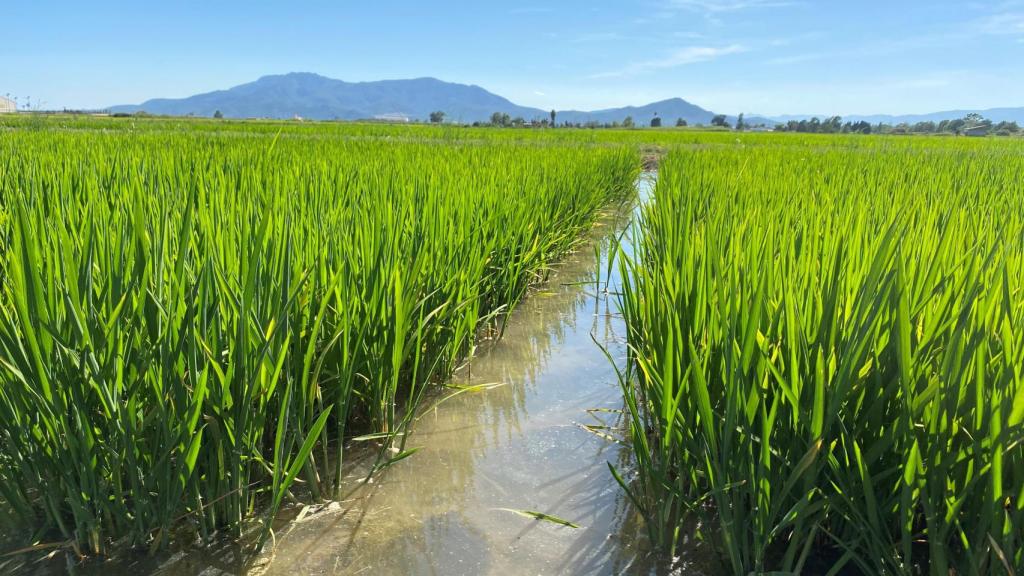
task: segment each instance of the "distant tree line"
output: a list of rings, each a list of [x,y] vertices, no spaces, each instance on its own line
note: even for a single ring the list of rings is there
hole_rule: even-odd
[[[912,124],[904,123],[893,125],[881,123],[873,124],[866,121],[845,121],[839,116],[833,116],[822,119],[816,117],[800,120],[792,120],[774,126],[774,131],[828,134],[957,134],[984,135],[991,134],[1007,136],[1022,134],[1022,128],[1015,122],[994,122],[973,112],[960,119],[944,120],[939,122],[925,121]],[[556,112],[552,110],[549,118],[527,120],[520,116],[511,117],[508,113],[494,112],[488,121],[473,122],[472,126],[503,127],[524,127],[545,128],[549,127],[600,128],[633,128],[638,125],[631,115],[621,121],[603,122],[594,121],[580,122],[566,121],[556,124]],[[751,129],[766,129],[764,124],[749,124],[745,119],[744,114],[740,112],[733,127],[725,114],[719,114],[712,117],[709,126],[740,131]],[[445,122],[446,114],[442,111],[436,111],[429,114],[429,121],[436,124]],[[664,126],[663,119],[656,114],[648,122],[649,127],[658,128]],[[673,124],[677,127],[687,127],[689,122],[679,117]]]
[[[542,128],[553,127],[600,128],[634,127],[633,117],[626,117],[623,122],[601,123],[593,121],[583,123],[567,121],[555,124],[557,112],[553,110],[550,113],[550,120],[547,118],[527,120],[520,116],[512,117],[508,113],[494,112],[488,121],[476,121],[471,124],[475,127],[538,127]]]
[[[834,116],[821,120],[816,117],[802,120],[791,120],[784,124],[776,124],[775,131],[812,133],[915,134],[959,134],[985,135],[992,134],[1006,136],[1019,134],[1021,129],[1016,122],[1002,122],[996,123],[974,112],[960,119],[944,120],[939,122],[927,121],[918,122],[913,124],[901,123],[894,125],[882,123],[872,124],[865,121],[851,122],[843,122],[841,117]]]
[[[552,110],[549,118],[526,120],[521,117],[511,117],[508,113],[497,112],[493,113],[488,121],[478,121],[471,124],[475,127],[549,127],[584,128],[592,129],[607,128],[635,128],[638,124],[632,116],[626,116],[622,121],[602,122],[594,121],[578,122],[564,121],[556,124],[556,111]],[[656,114],[648,122],[649,126],[655,128],[662,127],[664,120]],[[687,121],[679,117],[675,122],[676,127],[688,127]],[[434,114],[431,114],[431,121],[434,122]],[[440,112],[436,114],[444,114]]]
[[[601,122],[593,120],[584,122],[576,122],[568,121],[556,122],[558,113],[554,110],[550,110],[549,118],[535,118],[528,120],[520,116],[513,117],[507,113],[498,111],[491,114],[490,118],[485,121],[474,121],[471,125],[475,127],[524,127],[541,128],[556,127],[597,129],[602,128],[634,128],[640,125],[632,116],[627,116],[621,121]],[[725,115],[715,115],[710,122],[710,127],[733,128]],[[655,112],[651,120],[641,121],[652,128],[659,128],[667,125],[664,119]],[[447,116],[445,112],[440,110],[429,113],[429,122],[435,124],[445,123]],[[744,119],[742,112],[737,119],[736,129],[741,130],[753,128],[766,128],[764,124],[750,125]],[[686,127],[690,126],[687,120],[680,117],[674,121],[674,127]],[[697,123],[694,127],[704,127],[704,124]]]

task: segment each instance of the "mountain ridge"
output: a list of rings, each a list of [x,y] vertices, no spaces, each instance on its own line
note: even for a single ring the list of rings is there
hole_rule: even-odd
[[[130,113],[142,111],[160,115],[183,116],[187,115],[212,116],[218,111],[228,118],[291,118],[296,116],[319,120],[360,120],[369,119],[428,120],[431,112],[444,111],[447,120],[462,123],[487,122],[494,112],[537,121],[549,118],[550,111],[517,104],[478,85],[447,82],[433,77],[349,82],[309,72],[263,75],[256,80],[229,88],[202,93],[182,98],[155,98],[136,105],[119,105],[108,108],[111,113]],[[583,124],[594,122],[601,124],[620,123],[630,116],[637,125],[648,125],[657,114],[665,126],[672,126],[679,118],[690,124],[709,124],[716,113],[678,97],[645,104],[588,111],[574,110],[556,111],[556,121]],[[1024,124],[1024,108],[1004,107],[979,110],[954,110],[917,114],[893,115],[843,115],[843,121],[895,124],[961,118],[969,113],[979,113],[995,122],[1012,121]],[[747,125],[784,123],[790,120],[811,119],[813,114],[771,116],[745,115]],[[726,114],[728,122],[735,124],[736,116]]]
[[[350,82],[334,79],[308,72],[292,72],[287,74],[265,75],[252,82],[182,98],[155,98],[136,105],[119,105],[108,108],[111,113],[130,113],[142,111],[161,115],[182,116],[186,115],[211,116],[217,111],[229,118],[291,118],[295,116],[320,120],[357,120],[378,118],[428,120],[431,112],[444,110],[447,120],[465,123],[487,122],[495,111],[528,120],[549,119],[550,111],[516,104],[477,85],[446,82],[433,77],[393,80]],[[672,125],[680,118],[691,124],[708,124],[716,114],[678,97],[642,105],[588,111],[572,110],[556,111],[556,122],[584,123],[591,122],[605,123],[622,122],[630,115],[638,125],[646,125],[658,114],[665,125]],[[751,119],[747,122],[771,122],[766,119]]]
[[[401,80],[386,80],[363,82],[346,82],[307,72],[294,72],[280,75],[265,75],[254,81],[229,88],[176,99],[160,98],[148,100],[138,105],[122,105],[110,107],[111,112],[131,112],[144,111],[156,114],[212,116],[218,110],[226,117],[239,118],[257,117],[268,118],[290,118],[296,116],[321,120],[348,120],[367,119],[386,114],[402,114],[412,119],[427,119],[431,111],[457,105],[462,112],[475,118],[499,109],[511,113],[533,113],[534,109],[519,106],[478,86],[448,83],[429,77]]]

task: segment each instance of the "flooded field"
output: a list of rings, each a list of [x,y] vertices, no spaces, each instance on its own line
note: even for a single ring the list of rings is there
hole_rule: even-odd
[[[645,532],[608,469],[609,462],[626,471],[630,466],[628,448],[607,438],[621,426],[622,397],[615,370],[602,348],[621,366],[626,357],[622,321],[614,306],[619,271],[607,264],[614,238],[622,237],[636,208],[628,207],[602,218],[581,246],[556,266],[548,281],[538,286],[509,316],[502,339],[483,344],[473,360],[454,374],[450,388],[427,400],[406,446],[417,452],[361,485],[371,458],[351,467],[343,500],[321,507],[285,510],[274,540],[256,559],[234,544],[181,551],[162,558],[119,558],[103,565],[89,564],[86,573],[230,574],[243,573],[274,575],[301,574],[646,574],[660,571],[643,537]],[[515,511],[541,512],[579,527],[524,516]],[[650,172],[639,181],[640,199],[648,196],[654,177]]]
[[[271,556],[259,562],[265,574],[324,573],[379,574],[529,574],[645,572],[646,554],[623,493],[608,471],[607,462],[622,464],[628,457],[623,447],[593,433],[618,421],[621,398],[614,369],[594,340],[620,362],[625,356],[622,325],[607,294],[596,293],[594,245],[599,247],[605,262],[611,238],[622,231],[629,213],[606,218],[594,229],[591,240],[558,266],[547,283],[531,294],[510,316],[503,339],[485,348],[452,379],[456,385],[492,385],[446,398],[422,414],[408,443],[420,451],[349,495],[339,507],[293,524],[281,533]],[[522,516],[509,510],[530,510],[548,514],[581,526],[574,528]]]

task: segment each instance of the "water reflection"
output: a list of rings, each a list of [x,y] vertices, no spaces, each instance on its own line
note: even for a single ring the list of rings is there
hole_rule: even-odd
[[[469,385],[503,383],[486,391],[455,396],[424,412],[409,443],[421,451],[384,474],[377,483],[358,488],[338,510],[295,524],[280,537],[269,563],[263,569],[268,574],[311,573],[530,574],[651,572],[643,547],[634,537],[640,533],[622,492],[607,470],[607,461],[629,467],[627,450],[579,427],[576,423],[613,425],[619,416],[612,412],[586,412],[590,409],[620,410],[622,402],[614,369],[594,342],[591,335],[619,362],[625,359],[624,327],[608,297],[597,291],[594,245],[600,249],[602,262],[606,262],[611,239],[620,233],[631,215],[628,209],[604,219],[581,249],[561,263],[545,285],[523,302],[509,319],[502,341],[479,352],[471,364],[455,374],[454,383]],[[541,511],[582,525],[579,530],[521,517],[502,508]],[[613,292],[619,283],[615,269],[610,278]],[[651,181],[644,180],[642,193],[647,194]]]

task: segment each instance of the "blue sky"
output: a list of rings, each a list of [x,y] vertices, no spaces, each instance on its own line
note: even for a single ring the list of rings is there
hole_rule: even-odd
[[[928,112],[946,109],[1024,105],[1024,0],[973,2],[944,0],[832,1],[802,0],[658,0],[493,2],[489,1],[261,2],[84,2],[10,1],[0,12],[0,93],[28,97],[48,108],[93,107],[139,102],[150,97],[178,97],[244,83],[266,74],[307,70],[349,81],[432,76],[445,80],[477,84],[521,104],[542,107],[590,109],[636,104],[678,96],[718,112],[847,114]]]

